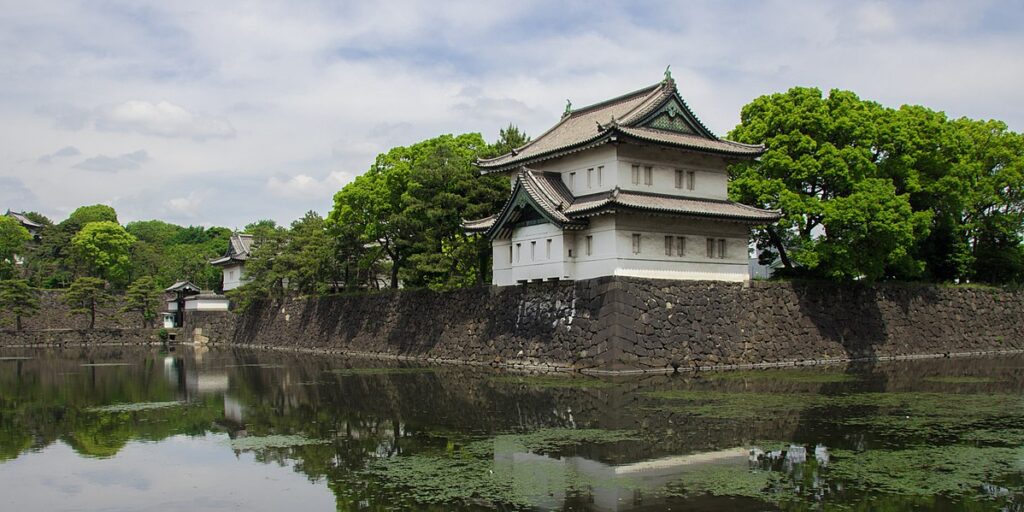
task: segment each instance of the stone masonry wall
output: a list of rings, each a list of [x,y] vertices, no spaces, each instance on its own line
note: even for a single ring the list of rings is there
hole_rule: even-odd
[[[89,319],[87,315],[71,315],[70,307],[63,302],[63,290],[40,290],[36,292],[40,305],[39,310],[34,316],[22,318],[23,329],[30,330],[88,328]],[[117,295],[112,302],[101,309],[97,314],[96,323],[96,328],[139,328],[142,320],[138,314],[123,313],[120,310],[123,305],[123,297]],[[5,311],[0,311],[0,328],[14,327],[14,316]]]
[[[467,289],[441,293],[421,290],[297,300],[258,305],[241,315],[208,313],[187,315],[182,337],[187,341],[311,349],[456,362],[619,371],[746,365],[960,353],[1024,350],[1024,293],[941,286],[770,282],[736,283],[650,280],[610,277],[583,281]]]

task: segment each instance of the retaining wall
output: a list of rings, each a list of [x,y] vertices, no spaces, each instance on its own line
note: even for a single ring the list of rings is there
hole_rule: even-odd
[[[449,362],[620,371],[755,365],[1024,350],[1024,293],[961,287],[780,282],[731,283],[651,280],[610,277],[583,281],[466,289],[447,292],[416,290],[262,303],[241,314],[186,313],[183,340],[329,351]]]

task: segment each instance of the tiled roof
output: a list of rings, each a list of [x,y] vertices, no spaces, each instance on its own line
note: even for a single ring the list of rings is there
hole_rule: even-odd
[[[253,239],[253,235],[240,233],[236,233],[231,236],[230,242],[229,255],[237,259],[247,259],[251,254]]]
[[[781,212],[773,210],[765,210],[742,204],[729,201],[645,193],[615,189],[605,193],[579,197],[565,212],[571,217],[576,218],[616,207],[690,216],[726,219],[747,222],[765,223],[777,221],[781,216]]]
[[[704,151],[746,158],[756,157],[763,152],[763,146],[753,146],[722,140],[710,132],[689,109],[685,102],[679,97],[673,80],[667,79],[659,83],[609,100],[569,112],[553,127],[529,143],[504,155],[489,159],[481,159],[477,163],[483,173],[505,171],[540,160],[557,157],[566,153],[606,142],[618,131],[647,142],[669,144],[697,151]],[[674,98],[685,112],[681,113],[692,127],[695,134],[687,135],[673,131],[642,127],[649,122],[648,118]]]
[[[235,233],[231,235],[227,252],[224,256],[210,261],[210,265],[222,265],[234,262],[239,262],[246,261],[251,255],[253,243],[253,234]]]
[[[493,226],[498,217],[498,213],[485,218],[474,220],[465,220],[461,223],[465,231],[474,233],[485,232]]]
[[[751,145],[720,139],[714,140],[699,136],[672,132],[643,127],[631,127],[619,126],[618,130],[622,133],[642,140],[665,143],[683,147],[690,149],[710,151],[710,152],[740,155],[757,156],[764,152],[764,147],[759,145]]]
[[[16,212],[8,210],[6,215],[13,218],[26,227],[37,228],[42,228],[42,225],[31,220],[23,213]]]
[[[188,281],[179,281],[164,290],[167,292],[175,292],[181,290],[194,290],[195,292],[199,292],[200,288],[192,283]]]
[[[775,222],[782,216],[780,211],[761,209],[729,201],[628,191],[618,189],[574,198],[562,181],[560,174],[520,168],[512,193],[500,213],[481,219],[463,222],[463,227],[467,232],[485,233],[490,237],[500,232],[506,232],[522,215],[515,207],[518,195],[525,192],[545,216],[561,226],[581,227],[586,225],[586,217],[610,210],[621,209],[644,211],[694,217],[710,218],[755,224]]]

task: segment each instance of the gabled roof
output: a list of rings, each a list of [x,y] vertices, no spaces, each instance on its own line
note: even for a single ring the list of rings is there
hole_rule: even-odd
[[[241,233],[233,233],[229,241],[229,246],[227,252],[223,257],[209,261],[213,265],[224,265],[233,262],[243,262],[251,256],[253,241],[253,235]]]
[[[738,158],[755,158],[765,151],[763,146],[737,143],[718,138],[698,119],[677,92],[675,81],[666,72],[666,79],[657,84],[583,108],[567,111],[556,125],[529,143],[504,155],[489,159],[481,159],[477,163],[482,173],[503,172],[534,162],[556,157],[616,140],[619,135],[633,138],[640,142],[660,144],[690,150],[717,154]]]
[[[511,229],[511,225],[521,220],[532,210],[548,221],[562,228],[582,227],[586,223],[572,219],[564,213],[573,201],[572,194],[562,181],[560,174],[532,170],[524,167],[517,173],[512,192],[499,213],[483,219],[463,222],[463,228],[470,232],[483,232],[492,238],[500,231],[504,232]]]
[[[180,291],[189,292],[199,293],[201,291],[199,287],[188,281],[178,281],[169,287],[165,289],[165,292],[176,292]]]
[[[36,229],[42,228],[43,225],[33,221],[27,217],[24,213],[7,210],[5,215],[13,218],[27,228]]]
[[[536,211],[549,222],[565,229],[578,229],[587,226],[587,217],[617,210],[629,210],[689,217],[706,218],[751,224],[765,224],[777,221],[781,216],[781,212],[776,210],[765,210],[729,201],[620,190],[619,188],[596,194],[574,197],[561,180],[561,174],[534,170],[523,167],[517,174],[512,194],[499,213],[482,219],[462,222],[466,232],[483,233],[491,239],[510,235],[513,225],[521,220],[529,207]]]

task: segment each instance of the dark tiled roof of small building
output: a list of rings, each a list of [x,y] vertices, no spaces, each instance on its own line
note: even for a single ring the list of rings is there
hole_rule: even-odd
[[[253,234],[235,233],[231,235],[227,252],[224,256],[210,261],[211,265],[223,265],[232,262],[242,262],[246,260],[250,257],[253,246]]]
[[[623,133],[645,142],[672,145],[690,150],[708,152],[740,158],[753,158],[763,153],[763,146],[742,144],[720,139],[707,129],[693,113],[678,94],[674,80],[668,78],[657,84],[589,106],[570,111],[553,127],[529,143],[506,154],[490,159],[481,159],[477,163],[483,173],[508,171],[522,165],[558,156],[607,142],[617,133]],[[647,127],[650,123],[652,115],[671,102],[678,105],[677,111],[686,124],[688,133],[678,133],[674,131]]]
[[[6,215],[17,220],[23,227],[37,229],[43,227],[43,225],[33,221],[29,218],[23,213],[8,210]]]

